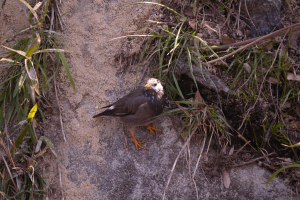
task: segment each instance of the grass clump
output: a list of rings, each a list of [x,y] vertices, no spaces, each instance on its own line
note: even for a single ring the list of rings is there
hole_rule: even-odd
[[[69,51],[58,48],[61,34],[53,30],[55,24],[59,21],[61,16],[55,14],[54,9],[48,9],[57,1],[47,0],[34,4],[24,0],[20,0],[29,12],[30,26],[24,28],[1,41],[1,47],[7,50],[0,60],[3,65],[2,70],[3,78],[0,84],[0,132],[0,144],[2,149],[0,167],[0,192],[5,199],[44,199],[46,179],[40,176],[41,168],[39,165],[39,159],[49,148],[56,155],[55,147],[47,137],[37,135],[34,126],[37,122],[34,117],[38,112],[40,120],[45,121],[43,107],[47,104],[50,106],[47,100],[50,96],[51,92],[51,81],[55,76],[61,64],[62,64],[72,86],[75,91],[75,85],[70,72],[64,53]],[[13,38],[17,35],[22,34],[24,31],[31,32],[30,36],[21,38],[11,48],[6,45],[7,40]],[[13,120],[18,119],[18,124]],[[5,0],[2,5],[5,6]],[[51,189],[47,186],[47,190]]]

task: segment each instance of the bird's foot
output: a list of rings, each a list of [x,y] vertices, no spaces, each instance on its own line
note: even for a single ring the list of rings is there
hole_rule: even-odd
[[[145,125],[150,132],[151,130],[151,133],[154,133],[154,131],[162,131],[159,129],[153,128],[156,126],[156,122],[153,126],[153,127],[149,125]]]
[[[139,147],[145,150],[147,149],[140,145],[146,142],[138,142],[135,138],[133,133],[132,132],[131,130],[130,132],[133,138],[130,140],[134,142],[137,150],[138,152],[139,148],[138,150]]]

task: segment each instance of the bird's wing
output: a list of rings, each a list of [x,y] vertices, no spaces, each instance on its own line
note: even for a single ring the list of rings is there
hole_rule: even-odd
[[[130,114],[122,116],[121,117],[121,121],[125,124],[129,125],[130,126],[137,126],[144,125],[153,121],[155,116],[157,116],[157,113],[153,110],[149,104],[149,102],[144,102],[146,103],[141,104],[138,109],[134,114]]]
[[[124,115],[135,114],[138,110],[141,105],[148,102],[148,98],[142,95],[143,96],[137,96],[133,98],[126,98],[125,101],[119,104],[114,104],[114,109],[112,110],[115,115]]]

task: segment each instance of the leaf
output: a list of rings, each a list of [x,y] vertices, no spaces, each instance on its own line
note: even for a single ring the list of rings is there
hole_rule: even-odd
[[[37,104],[35,104],[30,111],[28,115],[28,122],[32,122],[31,121],[34,117],[37,111]]]
[[[221,44],[226,45],[228,44],[235,43],[235,40],[226,36],[222,36]]]
[[[173,77],[176,87],[181,98],[184,99],[184,97],[181,91],[176,78],[173,72]]]
[[[41,6],[42,2],[38,2],[34,7],[33,10],[35,11]]]
[[[192,29],[195,30],[196,30],[196,23],[195,19],[191,19],[193,20],[189,20],[189,24]]]
[[[283,144],[281,145],[288,147],[296,147],[300,146],[300,142],[296,144],[290,146]]]
[[[2,4],[2,10],[4,8],[6,1],[7,0],[4,0]]]
[[[230,181],[231,182],[229,173],[224,169],[223,168],[222,175],[224,187],[228,189],[230,185]]]
[[[28,123],[23,129],[19,135],[16,139],[14,146],[12,146],[11,150],[11,154],[13,154],[18,147],[19,147],[22,142],[24,137],[28,131],[29,127],[30,129],[30,124]]]
[[[24,51],[18,50],[13,49],[5,46],[4,45],[0,45],[3,47],[9,50],[19,54],[20,55],[24,56],[25,57],[26,57],[26,53]]]
[[[29,79],[29,84],[32,90],[35,90],[39,95],[38,79],[35,71],[34,66],[32,61],[28,59],[25,59],[25,68],[29,77],[30,81]],[[27,65],[27,61],[30,61],[30,65]],[[34,99],[33,97],[33,101],[35,101]]]
[[[73,88],[76,93],[75,85],[69,69],[69,67],[65,57],[63,53],[59,52],[57,52],[58,55],[61,60],[64,67],[66,73]]]
[[[26,53],[26,57],[28,57],[28,58],[32,56],[33,54],[37,49],[41,41],[41,39],[38,33],[37,36],[34,40],[33,40],[28,49]]]
[[[33,53],[34,54],[36,54],[46,52],[72,52],[70,50],[58,49],[42,49],[44,50],[39,50]]]
[[[9,62],[21,64],[21,63],[8,58],[4,58],[0,59],[0,61],[4,61]]]
[[[290,0],[286,0],[286,1],[291,12],[293,13],[293,9],[292,9],[290,4],[289,1]]]
[[[283,170],[288,168],[295,167],[300,167],[300,164],[291,164],[293,165],[286,166],[281,168],[274,173],[269,179],[266,183],[268,183],[272,181],[275,176]]]
[[[33,126],[30,126],[29,131],[28,129],[29,134],[34,146],[38,145],[37,144],[37,137],[34,130]]]
[[[185,19],[187,19],[185,17],[178,13],[174,10],[162,4],[151,2],[136,2],[138,3],[134,3],[130,5],[141,4],[151,4],[160,6],[165,8],[171,11],[175,14]]]
[[[194,101],[195,102],[203,103],[203,100],[201,95],[200,94],[199,90],[197,90],[195,94]],[[195,104],[194,103],[193,108],[200,108],[203,106],[201,104],[197,104],[199,105]]]
[[[40,24],[41,24],[39,21],[37,14],[33,8],[25,1],[24,0],[20,0],[21,2],[25,4],[25,6],[29,7],[28,8],[34,16],[36,19],[39,25]]]
[[[10,200],[11,200],[8,195],[1,191],[0,192],[0,193],[5,199]]]
[[[249,64],[248,63],[244,63],[243,65],[246,70],[250,75],[251,72],[251,68]]]
[[[23,70],[19,80],[18,88],[19,86],[19,93],[24,84],[25,79],[26,81],[27,74],[25,70]]]
[[[299,81],[300,83],[300,75],[295,74],[291,73],[288,73],[287,76],[287,80]]]
[[[48,144],[48,146],[54,155],[57,157],[56,149],[52,142],[46,137],[45,136],[41,136],[39,139],[39,141],[43,141],[47,146]],[[37,151],[36,152],[37,154]]]

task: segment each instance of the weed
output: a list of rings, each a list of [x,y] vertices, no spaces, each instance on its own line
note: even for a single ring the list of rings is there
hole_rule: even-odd
[[[1,41],[1,47],[8,50],[0,60],[6,64],[3,67],[5,76],[0,86],[0,126],[3,131],[1,135],[0,142],[2,149],[2,161],[0,164],[0,188],[2,196],[7,199],[43,199],[45,191],[45,178],[40,176],[39,162],[38,158],[42,156],[49,147],[56,157],[55,148],[49,139],[44,136],[38,138],[32,122],[38,110],[42,120],[45,119],[42,108],[36,105],[44,105],[50,95],[51,89],[50,82],[53,78],[61,64],[62,64],[73,88],[75,89],[75,85],[70,72],[64,53],[69,51],[58,49],[59,33],[52,30],[54,18],[54,13],[52,8],[52,16],[49,30],[44,29],[43,23],[46,23],[45,17],[49,11],[50,0],[46,0],[38,3],[32,7],[27,1],[20,0],[30,11],[30,19],[31,25],[17,32]],[[25,31],[31,30],[30,36],[18,40],[12,48],[5,45],[6,41]],[[10,138],[9,132],[20,132],[15,139]],[[16,126],[9,130],[9,128],[16,117],[19,122]],[[57,69],[50,69],[52,61]],[[41,148],[42,143],[46,145],[42,150]],[[30,106],[33,109],[29,110]],[[2,5],[4,6],[5,0]]]

